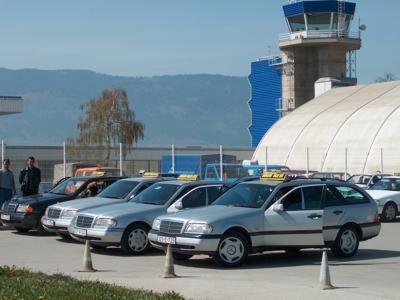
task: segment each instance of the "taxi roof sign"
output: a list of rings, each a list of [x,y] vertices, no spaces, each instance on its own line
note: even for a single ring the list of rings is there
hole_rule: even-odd
[[[156,178],[160,177],[160,173],[156,172],[147,172],[143,173],[142,177],[149,178]]]
[[[289,180],[289,176],[287,174],[278,172],[264,172],[261,177],[261,180],[268,181],[285,181]]]
[[[196,181],[200,179],[200,176],[197,174],[183,174],[179,175],[177,179],[183,181]]]

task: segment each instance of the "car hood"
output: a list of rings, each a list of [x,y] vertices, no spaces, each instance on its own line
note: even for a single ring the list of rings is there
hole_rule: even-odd
[[[374,200],[379,199],[387,198],[388,197],[392,197],[396,196],[396,197],[400,198],[400,191],[379,190],[366,190],[366,191]]]
[[[51,193],[42,193],[44,194],[32,195],[33,196],[20,197],[16,199],[14,199],[10,202],[16,202],[19,204],[33,204],[39,202],[44,202],[48,200],[51,200],[64,199],[68,197],[66,195],[62,195]]]
[[[65,209],[65,208],[72,209],[80,210],[84,209],[100,207],[101,206],[113,204],[116,204],[127,201],[123,199],[104,198],[100,197],[90,197],[88,198],[76,199],[54,204],[50,207],[55,207]]]
[[[156,205],[144,204],[132,202],[123,203],[113,204],[102,207],[91,209],[86,210],[81,214],[97,216],[111,217],[116,218],[116,217],[130,214],[135,213],[147,213],[159,210],[166,210],[166,206]]]
[[[219,205],[212,205],[205,207],[192,209],[181,211],[167,215],[162,216],[162,218],[167,219],[173,218],[185,221],[189,220],[202,222],[213,223],[217,221],[220,221],[226,218],[233,220],[235,219],[239,220],[247,217],[250,215],[256,214],[261,209],[251,208],[239,207]]]

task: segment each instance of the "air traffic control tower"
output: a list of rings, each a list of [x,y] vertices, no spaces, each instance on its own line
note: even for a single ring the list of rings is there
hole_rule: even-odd
[[[357,81],[355,77],[355,51],[361,48],[360,31],[352,34],[349,30],[355,11],[355,3],[327,0],[316,0],[312,1],[292,1],[288,4],[283,6],[284,14],[290,32],[279,36],[279,47],[281,51],[282,63],[281,67],[282,81],[282,114],[284,115],[315,97],[315,82],[322,79],[331,80],[337,86],[355,85]]]

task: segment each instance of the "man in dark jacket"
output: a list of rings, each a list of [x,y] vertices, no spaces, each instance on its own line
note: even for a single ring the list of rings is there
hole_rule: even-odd
[[[23,169],[21,170],[19,178],[19,181],[21,185],[21,190],[23,194],[23,196],[26,196],[38,194],[39,186],[39,185],[41,181],[41,173],[40,169],[34,166],[35,158],[31,156],[27,159],[26,165],[28,165]]]

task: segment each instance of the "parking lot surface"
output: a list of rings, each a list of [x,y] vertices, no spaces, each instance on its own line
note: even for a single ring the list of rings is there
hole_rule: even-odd
[[[60,273],[84,280],[97,280],[131,288],[141,288],[158,292],[174,290],[188,299],[341,299],[400,299],[400,291],[398,285],[398,278],[400,263],[400,241],[399,237],[400,219],[393,223],[383,223],[380,235],[374,239],[360,243],[359,253],[351,259],[337,259],[328,252],[329,270],[334,289],[322,290],[319,285],[320,270],[322,254],[320,250],[304,250],[294,256],[281,252],[270,252],[251,256],[247,262],[238,268],[228,269],[217,266],[213,260],[206,256],[195,256],[185,263],[175,263],[175,273],[180,277],[166,279],[162,278],[165,268],[165,253],[154,250],[143,256],[127,256],[118,248],[110,248],[103,250],[93,250],[91,254],[93,266],[98,272],[79,272],[83,265],[84,244],[63,241],[55,235],[41,236],[33,232],[21,234],[0,226],[0,265],[23,267],[33,271],[41,271],[49,274]]]

